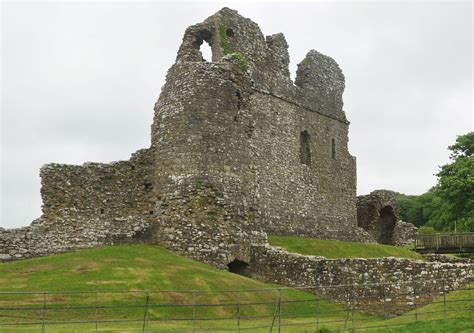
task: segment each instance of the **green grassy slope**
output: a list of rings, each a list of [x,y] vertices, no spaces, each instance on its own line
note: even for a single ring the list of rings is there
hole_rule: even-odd
[[[173,318],[183,318],[189,320],[182,322],[174,321],[160,324],[174,328],[189,328],[190,321],[195,315],[199,318],[220,318],[216,321],[203,321],[198,324],[216,327],[230,325],[223,319],[236,316],[236,306],[214,306],[220,304],[241,302],[242,327],[256,325],[268,325],[272,319],[278,294],[275,285],[267,284],[221,270],[213,267],[175,254],[159,246],[132,245],[100,248],[21,261],[0,264],[0,291],[50,291],[47,295],[37,294],[0,295],[0,331],[2,331],[2,322],[35,322],[42,321],[42,305],[45,298],[47,304],[46,321],[64,321],[105,320],[136,320],[137,324],[123,323],[135,327],[142,325],[145,302],[148,296],[150,307],[148,314],[150,321]],[[285,311],[293,313],[314,313],[316,306],[314,295],[303,291],[290,289],[282,292],[282,300],[312,300],[312,302],[294,303],[283,304]],[[323,313],[321,317],[329,319],[334,318],[339,319],[342,307],[326,300],[320,300],[317,305]],[[94,308],[74,309],[57,309],[61,307],[82,307],[96,304],[110,306],[133,305],[137,308],[101,308],[97,313]],[[20,305],[32,307],[32,310],[2,310],[1,307],[12,307]],[[193,309],[190,305],[194,303],[210,305]],[[119,324],[100,323],[100,327],[108,327]],[[68,294],[63,291],[80,291],[84,294]],[[117,290],[124,291],[138,291],[133,293],[112,293]],[[238,295],[234,290],[251,290]],[[189,305],[183,308],[172,305]],[[261,303],[252,305],[245,305],[245,303]],[[86,329],[82,325],[78,330]],[[142,290],[153,290],[148,293]],[[232,325],[236,324],[234,319]]]
[[[42,290],[55,291],[72,290],[76,291],[89,290],[179,289],[195,289],[202,290],[258,288],[267,287],[263,284],[234,274],[229,273],[187,258],[179,256],[161,247],[145,245],[133,245],[129,246],[116,246],[84,250],[76,252],[2,264],[0,266],[0,290]]]
[[[323,256],[329,258],[368,258],[388,257],[390,256],[395,257],[424,260],[421,255],[412,251],[405,247],[401,247],[369,243],[349,242],[333,240],[323,240],[299,237],[287,236],[269,236],[269,240],[272,245],[279,246],[284,248],[291,252],[309,255]]]
[[[34,295],[24,294],[9,295],[0,293],[0,332],[30,332],[42,330],[41,324],[32,325],[6,326],[5,323],[41,322],[45,318],[47,332],[80,332],[95,331],[95,319],[100,332],[118,331],[123,332],[140,331],[143,327],[144,307],[147,297],[150,305],[147,311],[149,331],[162,330],[193,330],[195,325],[196,329],[237,329],[236,315],[239,310],[240,328],[253,332],[267,332],[276,310],[275,306],[278,295],[274,285],[263,283],[211,267],[202,263],[176,255],[158,246],[130,245],[84,250],[78,252],[0,264],[0,291],[49,291],[51,293]],[[281,313],[285,332],[314,332],[316,319],[319,326],[334,329],[350,327],[352,319],[351,314],[344,311],[344,307],[322,299],[301,290],[283,289]],[[467,301],[469,291],[456,291],[447,295],[447,300],[457,300],[456,304],[450,302],[445,316],[441,302],[416,309],[416,314],[420,321],[445,319],[442,328],[447,332],[457,332],[463,329],[474,329],[474,321],[466,307],[472,306],[472,301]],[[379,316],[355,312],[354,324],[358,327],[391,324],[407,324],[415,320],[414,311],[403,316],[385,320]],[[401,329],[396,332],[437,332],[436,328],[441,326],[420,322],[406,330]],[[77,321],[77,324],[48,324],[48,321]],[[29,310],[5,310],[16,306],[29,307]],[[68,294],[61,291],[83,291],[83,294]],[[208,305],[193,309],[193,302]],[[307,327],[290,325],[302,322],[307,323]],[[116,290],[135,291],[126,293],[112,293]],[[43,300],[47,301],[47,311],[43,310]],[[110,320],[123,320],[119,323],[106,322]],[[184,321],[168,320],[182,317]],[[240,303],[239,309],[235,305],[237,298]],[[459,323],[458,317],[468,318]],[[173,305],[188,305],[181,308]],[[238,289],[250,291],[234,292]],[[94,321],[84,324],[80,321]],[[142,290],[153,290],[147,293]],[[382,328],[375,331],[386,331]],[[245,303],[260,303],[251,305]],[[157,290],[171,290],[166,292]],[[251,328],[260,326],[265,328]]]

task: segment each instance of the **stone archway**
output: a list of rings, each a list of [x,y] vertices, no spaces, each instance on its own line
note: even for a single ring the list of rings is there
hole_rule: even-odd
[[[245,276],[247,276],[246,272],[249,265],[248,263],[237,259],[236,259],[231,262],[227,264],[229,272]]]
[[[383,190],[375,190],[368,195],[358,196],[357,199],[357,225],[367,231],[372,237],[374,241],[383,244],[395,245],[398,244],[399,207],[394,192]]]
[[[397,221],[397,217],[395,215],[393,207],[389,205],[383,207],[379,212],[379,216],[376,222],[375,228],[377,240],[378,243],[391,245],[393,242],[395,226]]]

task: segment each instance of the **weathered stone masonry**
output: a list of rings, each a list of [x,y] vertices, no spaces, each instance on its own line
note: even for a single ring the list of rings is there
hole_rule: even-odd
[[[359,283],[394,279],[398,276],[409,280],[422,273],[437,279],[441,276],[449,281],[451,289],[472,278],[472,266],[442,265],[391,259],[334,261],[290,254],[268,246],[266,233],[320,238],[395,243],[395,239],[405,237],[405,226],[398,224],[395,203],[360,198],[356,208],[356,161],[348,150],[348,121],[343,110],[344,75],[334,60],[312,49],[299,65],[295,82],[290,80],[288,46],[282,33],[264,37],[256,24],[226,7],[203,22],[190,27],[186,31],[174,65],[169,69],[164,87],[154,108],[155,112],[151,133],[151,146],[133,154],[130,160],[108,164],[88,163],[81,166],[50,164],[41,168],[43,215],[28,227],[10,230],[0,229],[0,261],[15,260],[103,245],[144,242],[162,245],[176,252],[222,268],[235,260],[250,263],[249,270],[254,277],[289,285],[331,284],[352,281]],[[206,41],[212,47],[212,62],[205,62],[198,48]],[[382,229],[389,226],[390,236]],[[331,298],[342,301],[335,293]],[[426,285],[434,290],[436,285]]]
[[[465,261],[437,262],[428,262],[398,258],[350,259],[327,259],[323,257],[308,256],[290,253],[280,248],[266,245],[255,245],[252,251],[252,257],[249,267],[244,271],[245,275],[261,280],[294,287],[307,286],[343,286],[336,288],[319,288],[315,291],[330,299],[346,304],[353,296],[357,301],[359,306],[370,308],[374,312],[383,311],[382,306],[387,306],[388,311],[397,314],[413,309],[414,301],[418,306],[431,302],[440,292],[453,290],[462,286],[472,280],[474,269],[473,264]]]
[[[342,94],[344,87],[344,76],[334,60],[312,50],[299,66],[296,86],[291,82],[288,69],[288,47],[282,33],[265,38],[255,23],[238,15],[233,11],[224,9],[202,23],[187,29],[175,63],[170,70],[160,98],[155,106],[155,117],[152,129],[152,145],[157,157],[156,180],[157,188],[165,193],[173,193],[180,190],[181,182],[188,183],[206,181],[221,189],[232,213],[240,219],[248,219],[266,231],[278,234],[297,234],[324,238],[370,240],[370,236],[356,226],[356,189],[355,160],[347,151],[348,123],[342,108]],[[212,44],[213,63],[203,62],[198,46],[206,41]],[[306,150],[310,153],[309,163],[303,163],[301,133],[307,133]],[[242,70],[242,60],[246,68]]]
[[[290,80],[288,46],[282,34],[264,37],[256,24],[229,9],[223,9],[203,22],[187,28],[175,63],[170,69],[159,99],[156,104],[151,136],[151,147],[135,153],[130,160],[107,164],[88,163],[81,166],[50,164],[41,169],[43,214],[33,231],[42,235],[34,238],[49,238],[52,233],[70,235],[71,239],[84,239],[83,247],[112,243],[106,235],[100,236],[101,242],[87,242],[80,224],[90,229],[106,224],[111,231],[124,220],[142,223],[149,227],[132,235],[122,227],[116,227],[127,241],[157,242],[182,253],[194,248],[192,256],[225,268],[229,257],[248,256],[249,250],[243,251],[237,236],[232,249],[219,259],[208,251],[210,231],[202,232],[201,237],[176,241],[180,231],[189,228],[220,229],[223,235],[233,228],[248,235],[259,235],[263,231],[279,234],[293,234],[325,238],[371,241],[370,235],[357,226],[355,159],[347,152],[348,122],[342,108],[343,74],[333,59],[311,50],[299,66],[295,84]],[[67,248],[53,241],[48,244],[47,249],[40,250],[29,241],[22,247],[26,257],[61,251]],[[2,257],[19,258],[7,236],[0,242]],[[212,44],[213,63],[203,61],[199,48],[203,42]],[[4,235],[16,235],[16,243],[23,238],[18,236],[22,231],[2,231]],[[261,236],[247,236],[248,242],[260,242]],[[215,227],[216,223],[225,223],[219,228]]]

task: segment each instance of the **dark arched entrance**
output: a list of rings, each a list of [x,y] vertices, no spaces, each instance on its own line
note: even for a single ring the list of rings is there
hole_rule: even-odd
[[[230,272],[241,275],[247,275],[246,273],[247,267],[248,269],[249,264],[243,261],[236,259],[234,260],[228,264],[227,264],[229,272]]]
[[[397,219],[394,213],[393,207],[388,205],[382,208],[379,212],[379,217],[376,223],[375,227],[377,238],[377,242],[383,244],[387,244],[392,245],[394,236],[394,230]]]

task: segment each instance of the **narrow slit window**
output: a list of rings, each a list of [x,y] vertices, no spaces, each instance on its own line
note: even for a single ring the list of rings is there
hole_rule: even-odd
[[[311,164],[311,159],[310,140],[310,136],[307,130],[303,130],[305,131],[300,132],[300,161],[302,164],[309,165]]]
[[[331,139],[331,156],[334,160],[336,157],[336,148],[335,139]]]

